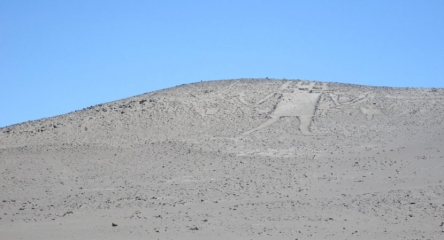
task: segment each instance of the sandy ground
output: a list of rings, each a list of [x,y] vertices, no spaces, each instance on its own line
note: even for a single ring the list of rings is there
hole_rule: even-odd
[[[149,93],[91,107],[64,115],[0,128],[0,239],[444,239],[444,89],[387,88],[293,80],[242,79],[196,83]]]

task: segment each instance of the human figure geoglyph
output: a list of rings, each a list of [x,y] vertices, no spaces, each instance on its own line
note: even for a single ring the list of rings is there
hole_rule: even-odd
[[[242,135],[246,135],[276,123],[281,117],[298,117],[300,122],[299,127],[301,133],[305,135],[310,135],[309,126],[315,113],[317,104],[322,93],[327,90],[327,86],[323,85],[319,85],[315,86],[316,82],[299,82],[297,86],[289,91],[286,91],[291,82],[287,82],[281,87],[282,95],[281,100],[276,106],[275,110],[271,113],[269,120],[257,127],[242,134]]]
[[[295,88],[289,88],[291,81],[287,81],[280,87],[281,100],[277,104],[275,110],[272,112],[267,121],[257,127],[243,133],[242,135],[247,135],[276,123],[281,117],[297,117],[299,120],[299,130],[304,135],[313,135],[310,131],[310,126],[313,116],[315,115],[316,109],[321,97],[324,93],[328,93],[328,95],[334,102],[337,108],[341,108],[349,105],[353,105],[363,101],[367,98],[368,93],[365,93],[345,103],[340,103],[334,93],[329,90],[327,85],[323,83],[309,82],[298,82]]]

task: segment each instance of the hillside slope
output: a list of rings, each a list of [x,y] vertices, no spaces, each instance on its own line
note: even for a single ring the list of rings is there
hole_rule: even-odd
[[[440,239],[444,237],[444,89],[388,88],[294,80],[242,79],[189,84],[102,104],[60,116],[0,128],[0,239],[133,239],[148,238],[171,239],[390,239],[413,238]]]

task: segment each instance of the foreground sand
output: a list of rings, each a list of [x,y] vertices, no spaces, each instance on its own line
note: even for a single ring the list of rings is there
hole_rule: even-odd
[[[444,89],[389,88],[303,81],[242,79],[238,80],[206,82],[180,86],[92,107],[56,117],[0,128],[0,239],[444,239]]]

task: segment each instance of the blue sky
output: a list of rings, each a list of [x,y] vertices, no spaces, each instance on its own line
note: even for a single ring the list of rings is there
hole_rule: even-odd
[[[26,1],[0,1],[0,127],[26,121],[62,114],[94,105],[182,84],[206,80],[242,78],[247,77],[301,79],[383,86],[418,87],[444,87],[444,0],[364,0],[360,1],[342,0],[279,1],[255,0],[210,0],[116,1],[112,0],[64,1]]]

